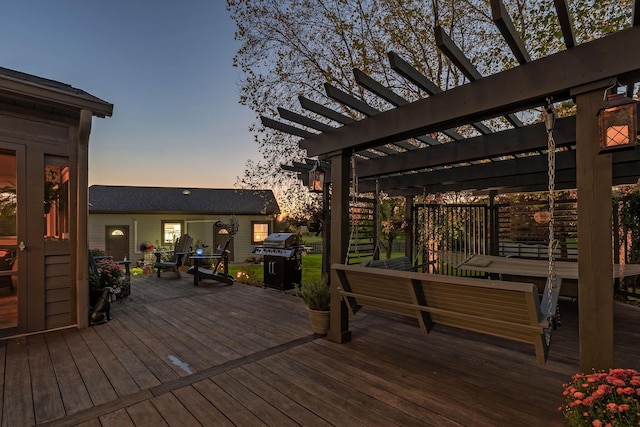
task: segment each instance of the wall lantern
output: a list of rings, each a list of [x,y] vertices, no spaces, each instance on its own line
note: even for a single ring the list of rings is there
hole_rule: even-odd
[[[635,148],[637,145],[637,101],[627,97],[623,94],[613,94],[608,96],[602,107],[598,112],[598,117],[600,133],[600,153],[606,153],[623,149]]]
[[[317,162],[309,172],[309,191],[315,193],[322,193],[323,191],[325,179],[325,172],[322,168],[319,161],[315,161]]]

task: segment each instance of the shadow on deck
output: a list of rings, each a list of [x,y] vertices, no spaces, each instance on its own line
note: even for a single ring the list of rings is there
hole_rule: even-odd
[[[352,319],[353,340],[341,346],[311,334],[306,309],[296,297],[273,290],[242,285],[224,286],[208,280],[195,288],[189,275],[180,279],[139,276],[133,278],[131,299],[112,305],[113,321],[81,330],[71,329],[0,341],[1,426],[216,425],[309,425],[494,426],[498,425],[563,426],[563,420],[556,408],[562,404],[562,385],[578,370],[577,304],[563,300],[561,307],[563,325],[554,334],[548,364],[539,366],[531,346],[437,325],[428,336],[422,335],[416,325],[408,321],[364,310]],[[635,351],[640,333],[640,309],[616,303],[616,360],[619,367],[640,369],[640,355]]]

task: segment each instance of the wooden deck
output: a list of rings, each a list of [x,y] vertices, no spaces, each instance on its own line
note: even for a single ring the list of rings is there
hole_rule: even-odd
[[[562,386],[578,368],[578,350],[576,304],[564,300],[561,305],[563,326],[554,333],[548,364],[539,366],[531,346],[437,325],[429,336],[422,335],[416,324],[367,310],[352,319],[353,341],[342,346],[311,334],[305,307],[296,297],[273,290],[240,285],[224,286],[208,281],[195,288],[189,275],[180,279],[150,276],[134,277],[131,298],[112,307],[113,321],[83,330],[70,329],[0,341],[0,418],[2,426],[147,426],[302,425],[379,426],[561,426],[564,422],[557,408],[562,402]],[[640,333],[640,309],[616,303],[616,359],[620,367],[640,369],[640,354],[636,351]]]

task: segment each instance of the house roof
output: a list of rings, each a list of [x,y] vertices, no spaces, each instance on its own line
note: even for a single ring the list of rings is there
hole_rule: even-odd
[[[95,116],[104,117],[111,116],[113,111],[113,105],[82,90],[61,82],[5,68],[0,67],[0,96],[7,96],[11,98],[18,98],[25,102],[43,103],[55,108],[66,110],[89,109]]]
[[[243,215],[270,215],[279,213],[279,208],[272,190],[224,189],[173,187],[149,187],[93,185],[89,189],[89,213],[167,213]]]

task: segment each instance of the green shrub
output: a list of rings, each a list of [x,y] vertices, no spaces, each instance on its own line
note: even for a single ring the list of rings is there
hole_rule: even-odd
[[[324,311],[329,310],[330,304],[330,290],[326,278],[304,281],[303,281],[296,293],[311,310],[320,310]]]

